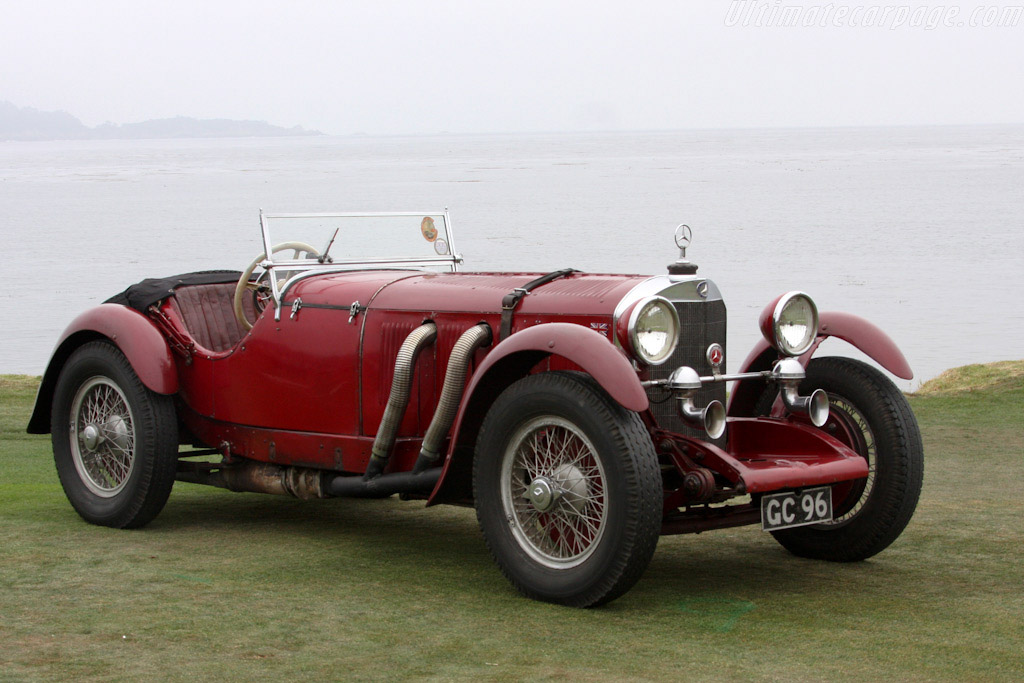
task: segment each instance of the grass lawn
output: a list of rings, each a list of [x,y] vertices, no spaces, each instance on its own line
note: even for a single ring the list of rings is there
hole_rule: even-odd
[[[121,532],[84,523],[65,500],[53,466],[49,439],[24,434],[37,380],[18,376],[0,376],[0,680],[380,679],[384,678],[738,680],[1021,680],[1024,676],[1024,503],[1016,488],[1024,483],[1024,376],[1021,363],[995,371],[968,370],[911,398],[926,441],[926,475],[921,503],[910,526],[891,548],[867,562],[843,565],[798,559],[754,527],[662,538],[649,570],[630,592],[607,607],[582,611],[529,601],[516,594],[490,560],[470,509],[424,508],[422,502],[343,500],[302,502],[288,498],[234,493],[178,482],[162,514],[145,529]]]

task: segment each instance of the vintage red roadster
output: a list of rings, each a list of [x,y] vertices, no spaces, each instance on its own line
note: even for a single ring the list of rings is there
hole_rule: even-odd
[[[448,212],[352,214],[260,214],[263,252],[243,271],[211,271],[143,281],[76,318],[61,336],[42,380],[28,431],[51,434],[57,473],[72,507],[88,522],[115,527],[142,527],[162,510],[176,481],[308,498],[389,496],[475,506],[484,539],[502,572],[525,596],[575,606],[599,606],[623,594],[640,579],[661,536],[757,523],[796,555],[834,561],[862,561],[888,547],[908,524],[918,500],[923,474],[922,441],[915,417],[901,392],[875,367],[852,359],[812,357],[825,337],[843,338],[897,377],[913,377],[906,360],[888,336],[869,322],[846,313],[819,313],[808,295],[794,291],[772,299],[759,317],[762,338],[734,374],[725,372],[726,308],[719,290],[686,257],[690,228],[676,228],[680,256],[662,275],[591,274],[568,269],[545,274],[461,272]]]

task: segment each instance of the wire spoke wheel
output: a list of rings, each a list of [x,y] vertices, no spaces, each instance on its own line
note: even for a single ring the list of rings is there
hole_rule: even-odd
[[[602,536],[607,515],[604,470],[589,439],[573,424],[555,416],[541,416],[522,425],[511,439],[503,461],[501,476],[502,503],[506,514],[514,520],[513,532],[522,545],[539,563],[552,568],[566,568],[578,565],[590,556]]]
[[[474,456],[473,482],[476,513],[487,545],[502,572],[522,594],[537,599],[580,607],[604,604],[625,593],[640,577],[654,552],[660,531],[663,493],[660,470],[651,438],[639,416],[616,403],[591,377],[577,372],[546,372],[521,378],[506,388],[491,406],[481,426]]]
[[[72,404],[70,430],[70,446],[75,466],[85,485],[95,494],[102,497],[114,496],[126,486],[135,463],[135,438],[134,421],[127,400],[119,387],[105,377],[97,376],[89,379],[78,388]]]
[[[120,528],[143,526],[164,507],[174,482],[177,463],[178,426],[172,397],[155,393],[144,385],[120,349],[105,341],[94,341],[83,345],[71,354],[61,370],[55,387],[51,413],[51,429],[55,463],[64,491],[73,507],[84,519],[95,524]]]

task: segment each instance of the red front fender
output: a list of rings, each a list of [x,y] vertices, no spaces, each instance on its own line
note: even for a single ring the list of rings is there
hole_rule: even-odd
[[[475,373],[462,402],[464,406],[472,396],[475,387],[490,370],[508,356],[525,351],[541,352],[545,355],[556,355],[561,356],[578,365],[595,379],[616,401],[629,410],[640,412],[646,410],[649,405],[647,396],[632,365],[623,352],[611,344],[608,339],[597,332],[579,325],[567,323],[549,323],[528,328],[509,337],[500,343],[488,354]]]
[[[853,345],[895,376],[908,380],[913,378],[913,373],[905,357],[892,339],[878,327],[864,318],[843,312],[821,312],[819,316],[819,327],[817,339],[808,351],[797,359],[805,368],[819,346],[827,337],[836,337]],[[741,381],[732,393],[728,412],[730,416],[749,414],[760,395],[765,383],[758,381]],[[749,372],[770,369],[772,361],[778,357],[778,353],[764,339],[760,339],[745,360],[738,372]]]
[[[48,433],[50,428],[50,408],[57,379],[66,360],[76,348],[90,341],[106,338],[116,345],[125,356],[145,386],[156,393],[172,395],[178,391],[178,378],[171,352],[163,336],[150,320],[136,310],[117,304],[102,304],[79,315],[64,331],[52,355],[38,392],[33,413],[28,426],[28,433]]]
[[[476,431],[497,395],[513,382],[525,375],[545,357],[553,355],[564,357],[591,375],[612,398],[628,410],[640,412],[647,410],[649,402],[635,370],[625,354],[601,334],[579,325],[567,323],[547,323],[528,328],[512,335],[496,346],[484,359],[475,372],[462,398],[453,429],[451,441],[441,477],[427,504],[461,500],[471,494],[472,445],[475,441]]]
[[[856,315],[840,312],[825,312],[820,314],[819,331],[818,339],[809,351],[800,358],[801,363],[805,366],[821,341],[828,337],[836,337],[848,342],[866,354],[895,376],[907,380],[913,379],[914,375],[905,357],[892,339],[878,327],[869,321]]]

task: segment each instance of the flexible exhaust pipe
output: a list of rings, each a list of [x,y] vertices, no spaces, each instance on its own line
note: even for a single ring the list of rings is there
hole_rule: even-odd
[[[484,322],[470,328],[463,333],[453,347],[449,360],[441,395],[434,415],[423,440],[418,458],[412,471],[414,474],[422,472],[430,467],[439,459],[441,446],[452,424],[461,401],[470,360],[477,349],[490,344],[492,340],[491,328]]]
[[[372,447],[372,454],[363,478],[369,480],[381,475],[387,464],[394,444],[397,432],[409,401],[415,364],[420,351],[436,339],[436,326],[431,321],[423,324],[411,332],[401,346],[397,355],[391,391],[385,411]]]
[[[379,458],[380,453],[389,453],[402,416],[408,403],[411,384],[411,373],[417,352],[436,337],[436,328],[429,322],[410,334],[399,353],[391,396],[374,445],[371,460],[363,476],[336,476],[327,484],[327,490],[331,495],[345,497],[384,497],[398,493],[424,493],[433,489],[440,477],[442,467],[431,467],[439,457],[440,445],[450,428],[460,401],[470,358],[477,349],[491,342],[492,334],[488,325],[481,323],[463,333],[452,349],[440,400],[424,439],[418,459],[412,471],[381,474],[387,463],[387,457]],[[428,336],[413,336],[428,325],[431,329]],[[400,363],[407,359],[407,366]],[[385,423],[389,431],[385,433]],[[411,353],[403,354],[406,349]]]

